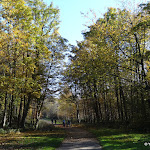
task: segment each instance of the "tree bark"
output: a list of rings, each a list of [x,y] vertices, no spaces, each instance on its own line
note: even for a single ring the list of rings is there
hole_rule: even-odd
[[[3,116],[2,123],[2,127],[3,129],[6,125],[7,115],[7,91],[5,94],[5,102]]]
[[[11,98],[10,109],[10,114],[9,119],[10,117],[9,122],[9,127],[12,127],[12,122],[13,114],[13,110],[14,106],[13,108],[14,99],[14,95],[12,94]]]
[[[22,119],[20,125],[21,128],[24,128],[25,126],[25,120],[27,116],[30,104],[31,100],[31,92],[28,96],[28,100],[23,111]]]
[[[19,110],[18,119],[18,123],[17,124],[19,129],[20,125],[20,122],[22,110],[22,106],[23,98],[21,97]]]

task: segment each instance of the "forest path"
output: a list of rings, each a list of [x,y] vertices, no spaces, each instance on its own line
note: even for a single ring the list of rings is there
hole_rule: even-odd
[[[66,127],[65,129],[67,133],[67,135],[66,139],[65,139],[60,147],[55,150],[102,150],[101,145],[100,147],[99,143],[92,134],[85,130],[80,128],[74,127]]]

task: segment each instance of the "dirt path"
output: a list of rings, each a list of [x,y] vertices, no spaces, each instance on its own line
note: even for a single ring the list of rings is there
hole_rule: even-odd
[[[67,127],[66,130],[68,134],[66,139],[63,141],[62,146],[55,150],[102,150],[101,146],[100,146],[98,141],[96,140],[92,134],[82,129],[75,127]]]

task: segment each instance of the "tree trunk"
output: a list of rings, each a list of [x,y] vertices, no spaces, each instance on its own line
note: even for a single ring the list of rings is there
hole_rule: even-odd
[[[124,119],[127,120],[127,111],[126,102],[123,90],[120,82],[120,88],[119,86],[120,94],[120,98],[122,98],[122,99],[123,104],[122,102],[123,106],[125,117]]]
[[[2,127],[3,129],[6,125],[7,113],[7,91],[5,94],[5,102],[3,116],[2,123]]]
[[[116,76],[114,77],[115,85],[115,95],[117,99],[117,105],[118,117],[119,121],[121,118],[121,110],[119,102],[119,96],[117,84]]]
[[[9,127],[12,127],[12,122],[13,114],[13,110],[14,106],[13,108],[14,99],[14,95],[12,94],[11,98],[10,109],[10,114],[9,119],[10,117],[9,122]]]
[[[17,124],[19,129],[20,125],[20,122],[22,110],[22,106],[23,98],[21,97],[19,110],[18,119],[18,123]]]
[[[36,115],[35,127],[37,128],[38,120],[39,122],[41,112],[44,102],[45,96],[44,98],[43,96],[42,101],[39,107],[38,102],[37,102]]]
[[[78,123],[80,123],[80,119],[79,110],[79,105],[80,104],[76,103],[76,113],[77,117],[76,115]]]
[[[24,128],[25,124],[25,120],[27,116],[30,104],[31,100],[31,94],[28,95],[28,100],[23,111],[22,119],[20,125],[21,128]]]

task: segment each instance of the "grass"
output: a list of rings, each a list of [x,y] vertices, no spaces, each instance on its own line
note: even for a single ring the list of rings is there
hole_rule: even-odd
[[[17,149],[32,150],[54,150],[58,147],[59,147],[63,140],[65,136],[65,134],[64,130],[57,128],[52,131],[47,131],[49,132],[43,131],[37,131],[19,132],[11,134],[0,134],[0,149],[9,149],[13,150]]]
[[[144,134],[124,131],[120,129],[102,128],[97,129],[95,128],[90,128],[90,131],[95,134],[99,141],[101,146],[103,147],[103,150],[150,150],[150,145],[146,146],[144,145],[145,141],[146,143],[150,143],[150,134]]]

